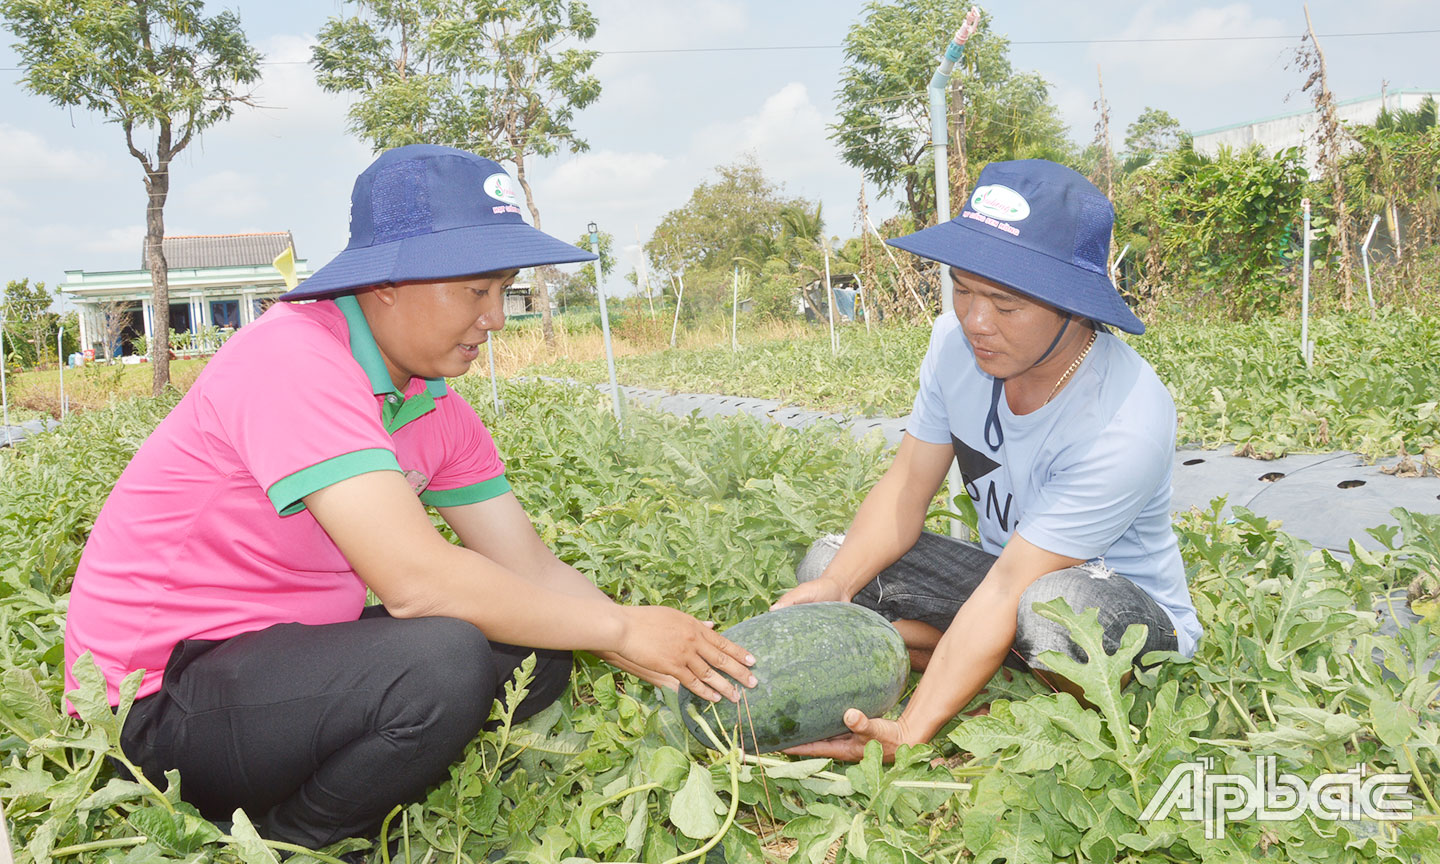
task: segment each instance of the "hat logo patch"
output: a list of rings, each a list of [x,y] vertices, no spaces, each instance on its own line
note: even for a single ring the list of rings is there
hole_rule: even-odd
[[[484,180],[483,188],[488,196],[503,203],[513,205],[517,204],[518,200],[514,192],[510,177],[507,173],[499,172],[491,175]]]
[[[1011,188],[997,184],[978,187],[971,198],[970,205],[977,212],[996,219],[1011,222],[1025,220],[1030,214],[1030,206],[1024,197]]]

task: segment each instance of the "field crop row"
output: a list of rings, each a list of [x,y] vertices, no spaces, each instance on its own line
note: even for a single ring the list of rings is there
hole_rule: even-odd
[[[1395,455],[1403,444],[1413,454],[1440,445],[1440,317],[1406,310],[1383,310],[1373,322],[1367,314],[1336,314],[1311,321],[1315,367],[1307,370],[1298,353],[1300,322],[1287,319],[1258,319],[1247,324],[1171,321],[1156,324],[1144,335],[1122,337],[1151,363],[1176,400],[1181,446],[1249,445],[1249,452],[1265,457],[1297,451],[1353,450],[1372,458]],[[832,355],[826,333],[818,327],[811,338],[745,343],[737,353],[724,346],[622,357],[617,362],[620,383],[654,388],[777,399],[804,407],[874,416],[902,416],[910,410],[917,387],[917,373],[930,337],[927,328],[877,327],[869,336],[861,326],[844,327],[839,354]],[[606,380],[603,361],[554,363],[534,372],[592,382]]]
[[[1391,548],[1372,554],[1355,547],[1353,563],[1313,551],[1249,513],[1227,522],[1216,510],[1185,514],[1176,524],[1205,638],[1194,661],[1166,663],[1122,686],[1136,642],[1067,673],[1085,686],[1094,708],[1040,688],[1030,676],[996,677],[981,698],[992,700],[989,715],[954,721],[930,745],[906,751],[889,767],[874,753],[854,767],[702,749],[688,738],[660,693],[582,656],[568,697],[528,722],[483,733],[429,798],[396,812],[386,827],[411,861],[683,861],[701,857],[732,862],[972,862],[1289,860],[1338,862],[1431,860],[1440,840],[1436,787],[1440,777],[1439,671],[1418,671],[1414,661],[1440,652],[1440,635],[1424,624],[1388,638],[1377,634],[1371,596],[1440,569],[1440,519],[1395,512],[1397,528],[1375,531]],[[793,583],[794,565],[814,536],[843,528],[885,463],[885,453],[824,425],[797,432],[744,418],[701,420],[632,410],[622,435],[594,390],[532,384],[505,387],[505,416],[492,416],[484,380],[470,377],[459,385],[494,429],[511,481],[547,544],[623,602],[666,602],[725,626],[756,614]],[[70,578],[89,527],[125,462],[174,401],[141,399],[84,414],[0,457],[0,788],[20,860],[274,862],[277,848],[260,840],[241,813],[232,826],[214,826],[178,801],[176,776],[120,781],[105,756],[117,756],[118,719],[99,706],[99,681],[81,679],[87,723],[60,714],[62,624]],[[1221,838],[1176,813],[1148,822],[1139,813],[1175,766],[1206,757],[1220,770],[1247,773],[1261,754],[1306,780],[1352,768],[1409,773],[1410,821],[1301,818],[1283,822],[1236,821]],[[1084,645],[1098,646],[1097,622],[1056,609]],[[365,845],[356,841],[291,861],[324,860]]]

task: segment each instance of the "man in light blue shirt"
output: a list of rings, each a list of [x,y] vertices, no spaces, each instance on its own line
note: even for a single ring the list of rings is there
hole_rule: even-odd
[[[1096,187],[1070,169],[1042,159],[987,165],[958,218],[890,243],[951,267],[955,313],[935,321],[910,422],[893,464],[865,499],[847,535],[819,539],[796,572],[800,583],[775,606],[830,600],[852,601],[871,607],[896,623],[923,678],[897,722],[846,711],[849,734],[792,751],[858,761],[868,740],[880,739],[888,757],[899,744],[925,743],[981,690],[1002,664],[1028,670],[1057,687],[1072,689],[1039,659],[1046,650],[1087,659],[1063,626],[1034,612],[1032,604],[1063,597],[1074,610],[1097,608],[1107,651],[1114,651],[1129,624],[1146,625],[1143,651],[1175,651],[1191,657],[1201,635],[1170,520],[1171,470],[1177,420],[1171,396],[1147,363],[1105,328],[1145,331],[1108,279],[1107,260],[1114,209]],[[955,460],[979,519],[979,545],[921,531],[930,503]]]

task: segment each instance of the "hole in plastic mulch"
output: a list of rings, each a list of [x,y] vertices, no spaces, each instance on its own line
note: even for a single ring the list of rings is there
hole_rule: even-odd
[[[1337,484],[1337,488],[1344,489],[1356,488],[1365,485],[1367,481],[1361,480],[1345,480]]]
[[[1205,460],[1202,458],[1192,458],[1194,459],[1185,460],[1182,464],[1187,466],[1192,465],[1203,463]]]
[[[1268,473],[1261,475],[1258,479],[1263,482],[1274,482],[1286,476],[1283,472],[1268,472]]]

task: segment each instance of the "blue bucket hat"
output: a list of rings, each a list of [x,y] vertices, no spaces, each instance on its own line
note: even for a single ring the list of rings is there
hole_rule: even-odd
[[[1114,213],[1110,201],[1091,183],[1076,171],[1046,160],[1031,159],[987,164],[960,214],[950,221],[887,242],[891,245],[993,281],[1062,310],[1136,334],[1144,333],[1144,325],[1131,311],[1109,278],[1107,263]]]
[[[391,149],[378,157],[357,179],[352,190],[349,244],[340,254],[281,299],[302,300],[335,295],[378,284],[455,279],[501,270],[593,260],[594,254],[545,234],[524,222],[509,174],[496,162],[455,148],[418,144]]]

